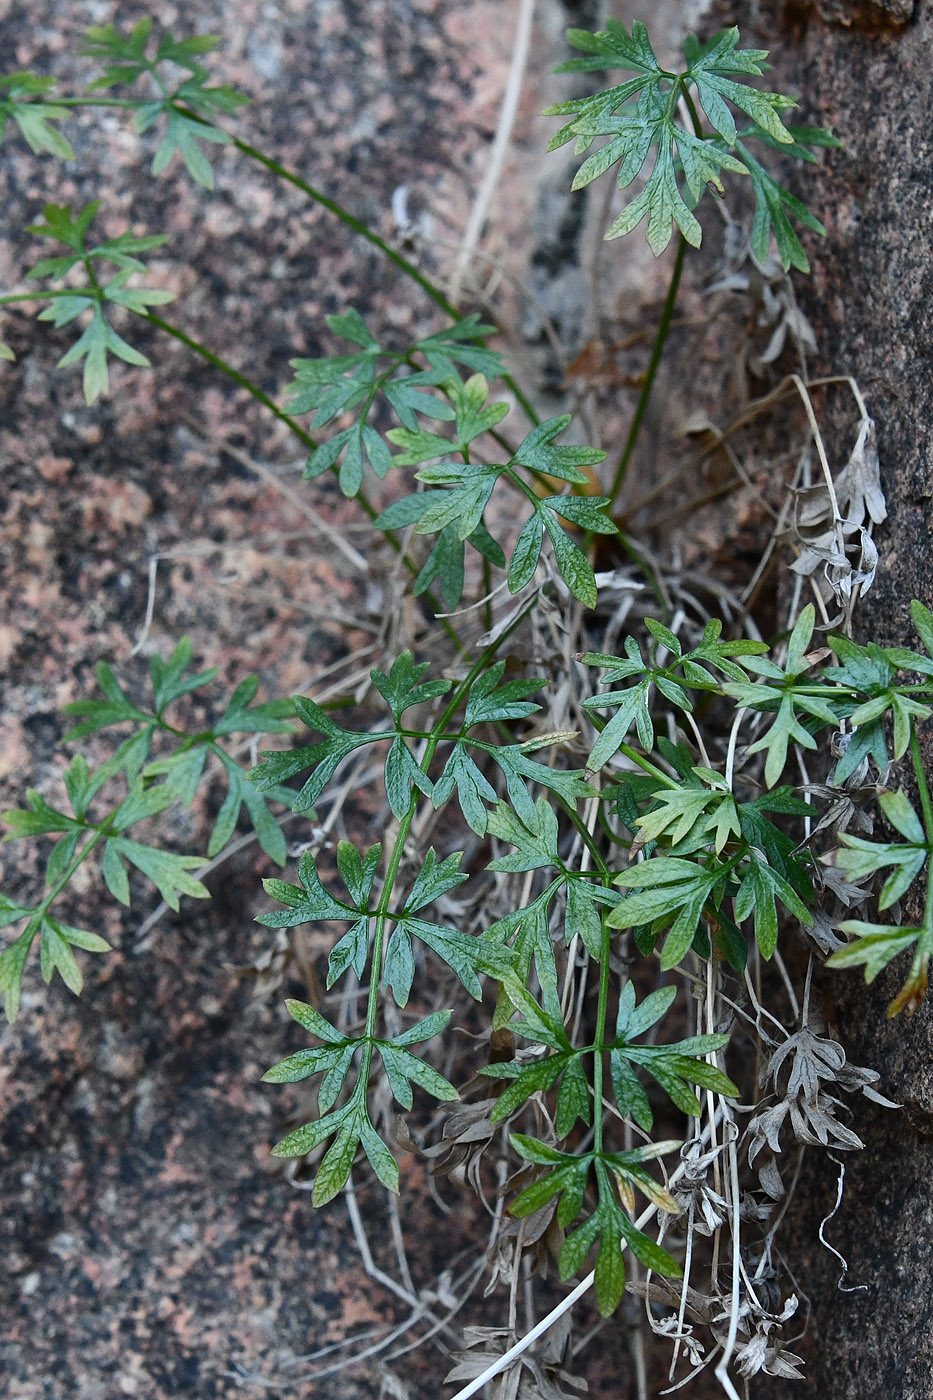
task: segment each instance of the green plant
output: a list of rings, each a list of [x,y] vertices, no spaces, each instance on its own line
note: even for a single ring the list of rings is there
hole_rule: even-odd
[[[152,708],[133,702],[106,664],[97,669],[102,698],[76,702],[67,744],[119,725],[130,729],[111,757],[92,770],[79,754],[63,776],[71,813],[30,792],[27,809],[5,813],[10,839],[55,836],[45,862],[45,893],[31,905],[0,894],[2,925],[23,927],[0,958],[8,1018],[16,1017],[25,965],[37,938],[41,975],[82,988],[74,950],[106,952],[105,940],[54,915],[77,869],[97,851],[105,887],[124,905],[132,897],[125,861],[150,880],[174,909],[182,896],[205,897],[201,858],[125,835],[176,803],[192,804],[205,777],[223,774],[227,787],[205,854],[221,855],[244,808],[266,855],[284,866],[287,843],[267,801],[308,817],[336,776],[370,749],[378,756],[390,825],[384,846],[337,842],[334,873],[319,850],[303,852],[295,882],[264,881],[275,908],[258,917],[270,929],[337,923],[325,981],[365,989],[365,1012],[349,1027],[305,1001],[289,1001],[290,1016],[315,1040],[266,1072],[271,1084],[318,1077],[315,1114],[272,1149],[280,1156],[316,1156],[312,1202],[322,1206],[345,1188],[361,1148],[382,1185],[399,1189],[391,1122],[373,1089],[386,1081],[398,1108],[412,1110],[415,1087],[443,1104],[459,1090],[428,1058],[454,1011],[408,1012],[425,978],[455,1001],[495,987],[496,1003],[482,1027],[510,1052],[478,1067],[489,1092],[488,1136],[521,1113],[509,1140],[519,1174],[512,1218],[549,1213],[561,1279],[580,1273],[594,1247],[597,1306],[610,1315],[626,1288],[625,1248],[651,1273],[690,1278],[691,1235],[685,1253],[633,1218],[636,1188],[662,1213],[731,1222],[734,1256],[727,1339],[712,1329],[725,1378],[737,1353],[739,1219],[736,1084],[723,1066],[730,1035],[713,1013],[727,977],[776,954],[782,917],[810,929],[834,966],[863,965],[868,979],[905,949],[914,957],[891,1014],[923,999],[933,941],[933,812],[916,734],[933,690],[933,616],[918,602],[911,613],[926,653],[859,644],[829,626],[812,652],[817,616],[811,603],[772,646],[681,608],[635,617],[620,656],[596,650],[607,619],[582,617],[601,600],[591,547],[597,534],[641,556],[615,523],[619,497],[669,332],[687,245],[701,243],[696,210],[706,192],[724,194],[722,173],[747,180],[754,203],[749,249],[765,264],[773,235],[783,270],[809,268],[790,218],[819,233],[819,221],[757,161],[757,147],[812,161],[811,148],[839,145],[827,131],[783,125],[791,100],[741,81],[763,73],[764,52],[739,49],[737,29],[687,44],[682,73],[660,68],[642,24],[568,35],[584,56],[561,66],[566,73],[618,68],[637,75],[616,87],[548,109],[569,119],[550,145],[610,138],[576,173],[578,190],[619,163],[618,187],[628,189],[654,152],[651,174],[606,235],[616,239],[646,219],[649,245],[660,254],[678,227],[678,252],[639,400],[611,482],[595,495],[604,449],[555,443],[572,423],[568,413],[540,422],[487,341],[496,329],[475,314],[459,316],[419,269],[305,181],[218,125],[246,100],[227,85],[211,86],[200,59],[216,41],[153,36],[145,19],[125,37],[111,25],[90,31],[86,52],[106,65],[90,93],[148,81],[151,97],[52,99],[49,80],[25,72],[0,80],[0,133],[10,117],[34,151],[73,157],[57,125],[82,103],[130,109],[137,132],[164,123],[151,171],[158,176],[178,154],[199,186],[214,184],[204,145],[231,144],[362,232],[445,311],[449,323],[400,350],[382,345],[353,308],[328,318],[328,328],[354,348],[331,358],[296,358],[284,408],[211,350],[152,312],[173,294],[137,283],[161,234],[88,241],[98,206],[49,205],[26,231],[70,250],[34,263],[27,277],[65,284],[0,297],[0,304],[47,299],[41,318],[59,329],[90,316],[60,367],[82,361],[87,404],[109,391],[108,357],[149,363],[110,323],[130,315],[173,336],[277,415],[307,451],[306,480],[332,472],[401,556],[416,597],[453,611],[467,592],[485,605],[487,629],[480,642],[442,619],[451,649],[434,675],[406,649],[370,670],[382,715],[349,728],[307,695],[253,706],[258,678],[241,681],[215,723],[190,733],[165,714],[216,675],[190,672],[191,645],[182,640],[167,661],[151,657]],[[881,811],[904,842],[880,843],[839,831],[836,849],[819,850],[820,809],[795,795],[800,766],[830,731],[845,737],[818,794],[836,804],[875,764]],[[772,1188],[785,1123],[799,1140],[848,1145],[829,1092],[819,1101],[820,1127],[794,1113],[801,1078],[780,1076],[794,1037],[768,1038],[757,1002],[751,1021],[768,1053],[774,1105],[762,1100],[745,1130],[750,1162],[766,1143]],[[546,606],[561,610],[583,643],[566,673],[577,725],[538,722],[557,677],[520,673],[504,645]],[[825,881],[847,908],[867,900],[866,879],[893,865],[877,905],[890,910],[927,868],[924,912],[916,928],[843,917],[819,898]],[[298,722],[318,738],[243,767],[221,741],[238,734],[292,735]],[[677,1193],[694,1147],[728,1163],[729,1186]],[[657,1116],[676,1123],[675,1109],[690,1122],[681,1166],[662,1182],[651,1166],[680,1143],[652,1136]],[[416,487],[378,510],[363,487],[413,467]],[[835,569],[853,587],[837,496],[826,468]],[[504,435],[509,403],[489,397],[495,381],[510,388],[529,420],[524,432]],[[923,819],[888,776],[909,751]],[[749,1348],[775,1326],[763,1304],[743,1315]],[[448,897],[469,882],[475,919],[461,929]],[[489,598],[494,568],[520,604],[497,614]],[[849,1066],[844,1088],[868,1088],[874,1076]],[[758,1366],[794,1366],[773,1342]],[[670,972],[703,994],[684,1006]],[[522,513],[504,520],[497,500],[508,490]],[[172,88],[165,63],[189,75]],[[484,913],[502,889],[507,907]]]

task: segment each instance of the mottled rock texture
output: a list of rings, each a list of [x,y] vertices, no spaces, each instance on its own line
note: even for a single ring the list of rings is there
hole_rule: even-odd
[[[252,923],[267,866],[251,847],[208,878],[215,900],[163,918],[141,945],[133,932],[156,903],[149,888],[126,915],[91,881],[79,882],[68,917],[109,937],[117,952],[88,959],[82,1000],[29,974],[20,1022],[1,1033],[0,1122],[1,1375],[10,1400],[216,1399],[247,1394],[236,1371],[284,1377],[295,1400],[381,1395],[386,1369],[376,1360],[313,1382],[295,1379],[343,1357],[287,1368],[296,1356],[403,1319],[408,1309],[362,1273],[342,1203],[321,1214],[271,1165],[267,1148],[283,1131],[294,1097],[258,1083],[262,1070],[301,1043],[281,1008],[283,994],[308,995],[297,977],[260,1002],[233,970],[269,948],[269,934]],[[326,533],[338,525],[363,550],[370,531],[328,480],[301,490],[323,521],[324,537],[250,469],[220,449],[221,438],[274,467],[287,487],[300,487],[296,449],[280,426],[180,345],[145,331],[138,338],[154,369],[113,374],[114,395],[86,409],[77,371],[54,371],[68,339],[20,310],[3,316],[3,334],[19,357],[0,374],[0,676],[0,806],[20,805],[27,785],[61,797],[60,704],[90,692],[99,658],[141,685],[145,658],[129,656],[145,617],[149,556],[163,551],[149,645],[163,653],[188,632],[199,665],[220,665],[226,691],[251,669],[261,672],[264,696],[300,692],[320,670],[370,641],[393,599],[383,566],[370,581],[334,550]],[[239,130],[393,237],[392,192],[407,184],[409,214],[429,209],[438,238],[457,240],[492,137],[507,73],[517,5],[435,0],[284,0],[156,6],[159,20],[181,36],[210,31],[223,38],[213,71],[254,97]],[[103,200],[99,228],[169,233],[169,243],[150,260],[156,282],[180,294],[166,314],[277,396],[290,377],[289,357],[333,351],[322,317],[353,303],[381,334],[413,339],[442,323],[427,301],[328,215],[227,149],[216,152],[217,190],[205,195],[174,165],[158,183],[148,178],[151,142],[143,150],[119,113],[70,120],[75,164],[33,158],[11,130],[0,149],[0,284],[14,287],[41,250],[22,230],[48,202]],[[140,5],[1,0],[0,43],[4,69],[30,66],[78,91],[93,69],[75,56],[87,26],[114,21],[125,27],[146,12]],[[519,111],[499,245],[519,227],[528,259],[535,235],[540,179],[515,179],[532,148],[538,161],[546,124],[537,122],[547,67],[560,57],[561,6],[541,6],[531,78]],[[423,1172],[409,1157],[404,1172],[416,1210],[405,1226],[422,1244],[417,1283],[430,1282],[472,1238],[472,1206],[455,1188],[447,1219],[428,1201]],[[407,1395],[437,1395],[448,1363],[432,1346],[390,1368]],[[3,847],[3,888],[33,894],[38,870],[26,844]],[[204,844],[207,811],[178,819],[169,833],[180,850]],[[360,1208],[384,1232],[383,1194],[363,1188]],[[441,244],[420,254],[437,274],[450,254]]]
[[[915,5],[802,5],[791,3],[716,5],[715,24],[736,22],[772,50],[774,87],[800,92],[804,118],[831,125],[845,140],[846,150],[832,153],[815,177],[814,206],[825,213],[828,238],[813,250],[814,278],[799,288],[801,303],[816,328],[823,370],[856,375],[878,424],[878,442],[890,518],[877,537],[883,555],[877,583],[857,614],[860,640],[872,637],[884,644],[912,644],[909,600],[933,601],[933,259],[933,137],[931,133],[933,8],[923,0]],[[933,1248],[933,1009],[928,1002],[913,1019],[885,1020],[885,1008],[903,977],[903,960],[867,990],[854,975],[826,979],[840,1035],[855,1060],[880,1069],[885,1092],[905,1104],[902,1113],[860,1112],[854,1124],[867,1146],[848,1160],[844,1203],[825,1233],[849,1259],[847,1283],[861,1286],[858,1292],[838,1292],[839,1262],[819,1247],[816,1228],[834,1200],[834,1170],[807,1179],[800,1190],[792,1240],[784,1242],[801,1286],[813,1302],[815,1329],[808,1355],[807,1392],[826,1400],[867,1400],[881,1393],[908,1400],[933,1397],[933,1296],[928,1285]],[[764,1395],[800,1395],[800,1387],[775,1383]],[[933,770],[933,744],[924,744],[928,770]],[[907,908],[904,921],[915,921],[918,910]]]

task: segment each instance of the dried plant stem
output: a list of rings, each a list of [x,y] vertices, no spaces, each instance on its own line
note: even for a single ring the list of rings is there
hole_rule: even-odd
[[[517,111],[529,51],[535,4],[535,0],[521,0],[511,47],[511,61],[505,92],[495,135],[481,183],[476,195],[454,262],[449,284],[449,300],[455,306],[459,304],[464,278],[479,241],[485,221],[501,175]]]

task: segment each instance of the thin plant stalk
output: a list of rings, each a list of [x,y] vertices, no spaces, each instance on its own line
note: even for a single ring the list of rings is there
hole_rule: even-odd
[[[672,273],[642,388],[632,421],[608,494],[614,506],[624,481],[647,411],[670,328],[684,264],[687,245],[686,239],[680,233]]]

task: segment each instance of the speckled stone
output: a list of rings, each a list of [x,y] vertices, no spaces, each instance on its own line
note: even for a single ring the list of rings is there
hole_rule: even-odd
[[[87,980],[81,1001],[29,969],[20,1021],[0,1034],[1,1371],[10,1400],[224,1399],[261,1392],[247,1377],[283,1380],[293,1400],[437,1397],[448,1362],[430,1346],[385,1369],[378,1357],[325,1379],[301,1381],[295,1357],[405,1317],[405,1305],[363,1274],[342,1204],[316,1213],[268,1155],[300,1096],[258,1083],[263,1070],[302,1042],[280,1006],[283,992],[308,995],[296,973],[264,999],[236,971],[269,951],[269,933],[252,923],[267,865],[250,846],[207,878],[214,900],[165,915],[142,941],[133,934],[156,901],[140,883],[133,912],[119,910],[83,872],[69,894],[68,921],[99,930],[115,945],[108,957],[83,957]],[[0,367],[0,802],[17,806],[30,784],[55,801],[62,795],[61,705],[90,693],[98,659],[115,666],[132,691],[142,685],[143,659],[130,654],[145,622],[150,557],[163,553],[145,655],[190,634],[198,666],[219,665],[226,689],[255,669],[268,696],[299,692],[317,672],[364,646],[396,604],[381,559],[363,576],[328,540],[338,526],[364,552],[368,534],[329,478],[300,488],[324,526],[317,532],[222,442],[275,469],[288,487],[299,487],[300,456],[284,427],[183,346],[136,325],[133,337],[154,368],[113,367],[113,394],[86,408],[77,369],[54,370],[73,336],[36,323],[29,307],[2,313],[2,332],[18,359]],[[487,161],[508,69],[517,0],[200,0],[194,8],[163,3],[158,19],[182,35],[207,31],[223,37],[211,70],[253,97],[237,128],[391,239],[399,234],[392,210],[403,186],[412,218],[428,217],[433,234],[412,255],[442,281]],[[214,148],[216,191],[194,189],[177,160],[157,183],[145,174],[154,136],[134,137],[119,113],[80,114],[66,124],[77,162],[32,156],[11,129],[0,149],[0,285],[14,287],[40,251],[23,229],[47,203],[102,201],[100,231],[167,232],[168,243],[148,258],[152,283],[179,294],[165,314],[280,399],[292,359],[335,349],[322,317],[354,304],[378,332],[401,341],[439,328],[438,314],[369,245],[229,148]],[[537,295],[574,354],[590,339],[621,340],[658,299],[666,272],[634,241],[625,275],[611,262],[590,282],[580,268],[604,224],[605,206],[569,202],[566,161],[541,157],[553,124],[537,114],[569,89],[546,73],[563,56],[563,25],[595,23],[592,5],[539,0],[529,74],[484,246]],[[74,92],[94,71],[76,52],[87,25],[137,20],[145,9],[98,0],[0,0],[0,48],[5,65],[56,74]],[[429,1285],[486,1224],[456,1193],[443,1217],[427,1199],[423,1166],[408,1156],[402,1163],[419,1285]],[[542,406],[560,412],[568,398],[532,305],[508,278],[496,298],[506,340]],[[37,889],[36,842],[2,847],[2,888],[25,897]],[[617,438],[634,397],[631,374],[611,375],[603,399],[608,444]],[[611,1336],[592,1365],[593,1395],[617,1395],[625,1343]],[[183,851],[203,845],[212,811],[203,801],[169,823],[169,840]],[[654,423],[641,471],[664,475],[668,445]],[[359,1192],[364,1218],[384,1230],[382,1194],[368,1185]],[[365,800],[353,819],[374,840]],[[489,1303],[488,1320],[502,1320],[502,1290]],[[110,750],[105,736],[86,748],[98,760]],[[624,371],[643,367],[642,345]]]

